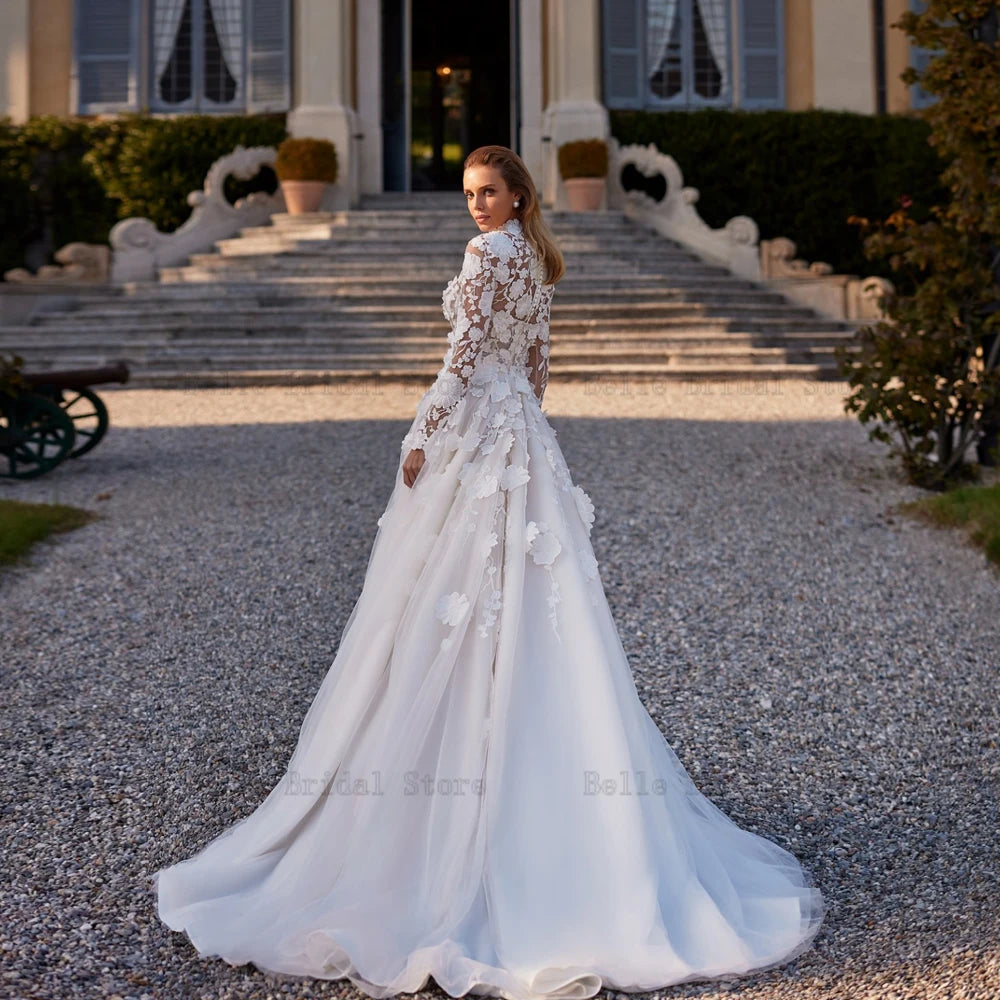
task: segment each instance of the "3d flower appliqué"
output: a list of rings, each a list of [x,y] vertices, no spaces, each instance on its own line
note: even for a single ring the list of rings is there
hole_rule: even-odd
[[[526,467],[519,465],[512,465],[505,468],[501,478],[501,487],[505,490],[511,490],[527,483],[530,479],[530,475]]]
[[[579,514],[586,526],[589,534],[594,521],[594,506],[589,496],[579,485],[573,486],[573,493]]]
[[[481,499],[490,496],[495,493],[498,487],[498,480],[496,475],[485,471],[481,471],[472,483],[471,494],[474,498]]]
[[[538,565],[550,565],[561,550],[561,544],[546,522],[539,522],[529,521],[526,530],[526,542],[527,550],[532,556],[533,561]]]
[[[435,616],[447,625],[455,626],[460,623],[468,611],[469,603],[467,596],[463,593],[451,592],[440,597],[435,606]]]

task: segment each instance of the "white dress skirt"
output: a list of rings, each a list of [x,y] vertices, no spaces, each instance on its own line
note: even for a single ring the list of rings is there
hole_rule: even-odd
[[[296,748],[279,783],[251,815],[231,826],[192,856],[153,875],[158,913],[169,928],[185,932],[201,955],[284,975],[348,980],[373,998],[438,986],[451,995],[488,994],[519,1000],[593,997],[599,990],[646,991],[690,980],[728,978],[786,963],[810,947],[824,916],[823,897],[792,853],[740,827],[699,792],[641,701],[608,604],[590,539],[594,506],[571,476],[536,391],[545,387],[551,285],[542,284],[537,258],[516,220],[470,241],[462,270],[444,290],[444,312],[453,324],[445,366],[422,401],[401,449],[397,479],[376,533],[361,594],[347,622],[335,658],[304,719]],[[414,443],[424,446],[426,460],[411,489],[402,480],[402,463]]]

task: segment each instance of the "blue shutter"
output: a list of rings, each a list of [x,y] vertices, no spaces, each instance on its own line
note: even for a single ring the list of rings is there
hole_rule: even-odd
[[[935,56],[936,51],[910,44],[910,63],[921,73],[925,70],[928,64]],[[918,83],[910,86],[911,104],[912,108],[920,108],[928,106],[937,100],[937,96],[927,92]],[[914,13],[921,14],[926,10],[927,5],[926,0],[910,0],[909,7]]]
[[[247,0],[247,111],[258,112],[288,110],[291,102],[290,69],[290,0]]]
[[[92,114],[109,111],[137,110],[139,99],[138,75],[140,0],[78,0],[74,5],[74,55],[72,73],[75,110],[81,114]]]
[[[743,0],[741,7],[741,71],[740,75],[741,105],[750,108],[784,108],[784,49],[783,0]]]
[[[604,104],[609,108],[640,108],[644,106],[645,86],[642,48],[644,44],[644,10],[645,0],[602,0],[603,26],[602,34],[603,62]]]

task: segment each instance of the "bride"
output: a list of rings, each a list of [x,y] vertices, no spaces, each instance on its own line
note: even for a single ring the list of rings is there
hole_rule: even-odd
[[[451,326],[444,363],[402,443],[398,481],[380,518],[361,594],[344,628],[337,654],[303,721],[298,742],[280,782],[251,815],[222,832],[198,853],[153,875],[159,915],[170,928],[187,933],[199,953],[279,974],[347,980],[373,998],[418,991],[432,979],[450,995],[487,994],[510,998],[585,998],[604,988],[645,991],[690,980],[730,977],[782,964],[809,948],[825,914],[823,898],[793,854],[736,824],[699,792],[641,702],[603,588],[590,539],[594,505],[572,478],[541,404],[547,384],[549,316],[554,286],[564,273],[564,261],[541,215],[537,192],[522,159],[507,147],[491,145],[468,154],[463,178],[467,205],[481,232],[467,243],[461,271],[443,289],[443,310]]]

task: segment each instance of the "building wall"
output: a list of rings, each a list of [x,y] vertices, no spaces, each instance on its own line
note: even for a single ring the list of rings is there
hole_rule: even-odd
[[[785,84],[787,109],[830,108],[872,113],[876,110],[873,0],[785,0]],[[0,112],[20,121],[37,114],[71,115],[70,101],[74,0],[1,0],[0,11]],[[358,4],[377,6],[377,0],[335,0],[321,17],[318,4],[296,0],[293,4],[294,105],[316,103],[318,95],[329,90],[350,107],[358,108],[369,88],[370,46],[358,24],[369,16]],[[540,92],[542,109],[561,98],[568,82],[559,73],[575,78],[590,68],[590,59],[561,59],[564,48],[552,32],[576,30],[562,0],[539,0],[523,4],[540,35],[541,65],[522,67],[522,77],[532,75]],[[911,109],[910,90],[898,77],[910,61],[909,39],[893,24],[907,7],[907,0],[885,0],[887,110],[896,114]],[[303,52],[303,31],[319,17],[323,31],[335,23],[338,37],[327,40],[325,59],[310,45],[311,53]],[[342,54],[341,60],[331,59],[332,49]],[[592,71],[600,73],[600,58]]]
[[[73,0],[30,0],[30,57],[30,82],[29,101],[31,115],[46,114],[65,116],[69,114],[70,74],[73,55]]]
[[[785,44],[786,48],[785,71],[785,84],[786,106],[788,110],[805,110],[814,107],[814,82],[812,0],[785,0]]]
[[[812,11],[813,39],[813,77],[814,103],[817,108],[872,113],[876,110],[874,39],[874,23],[871,0],[813,0]]]
[[[29,0],[4,0],[0,5],[0,114],[8,114],[16,121],[22,121],[28,116],[30,104],[29,65]]]

